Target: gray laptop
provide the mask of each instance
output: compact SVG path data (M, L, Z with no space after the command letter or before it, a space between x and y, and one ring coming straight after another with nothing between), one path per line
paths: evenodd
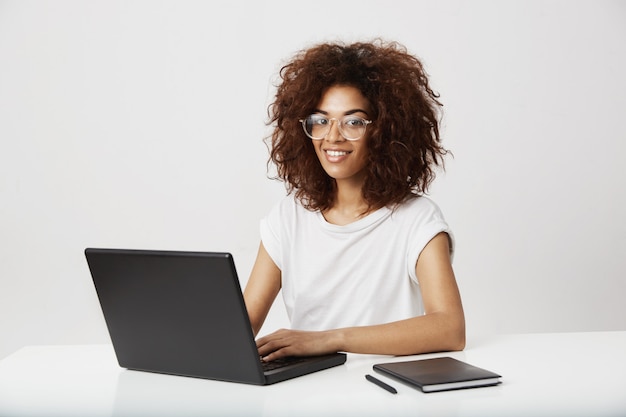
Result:
M271 384L346 363L346 355L342 353L319 356L294 358L266 363L260 361L232 255L228 253L108 249L86 248L85 254L119 365L128 369L261 385Z

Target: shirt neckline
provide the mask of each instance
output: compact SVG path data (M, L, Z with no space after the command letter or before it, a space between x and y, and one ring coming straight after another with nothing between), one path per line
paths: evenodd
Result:
M340 233L349 233L364 229L382 220L392 212L388 207L382 207L351 223L344 225L337 225L327 221L319 210L315 212L317 218L323 228L331 232Z

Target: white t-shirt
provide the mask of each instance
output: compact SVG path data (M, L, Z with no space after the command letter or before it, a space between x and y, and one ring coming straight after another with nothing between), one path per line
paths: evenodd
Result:
M453 249L453 237L437 205L425 196L412 198L394 210L384 207L353 223L343 226L328 223L320 212L307 210L292 196L287 196L273 208L260 225L261 240L269 255L281 271L283 300L293 329L304 330L324 330L345 327L381 324L425 314L422 299L415 271L416 262L422 250L431 239L440 232L448 232Z

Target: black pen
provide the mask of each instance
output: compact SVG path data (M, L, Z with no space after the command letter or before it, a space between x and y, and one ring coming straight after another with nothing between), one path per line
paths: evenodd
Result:
M371 382L384 389L393 394L397 394L397 390L391 386L372 376L366 373L365 377L367 380Z

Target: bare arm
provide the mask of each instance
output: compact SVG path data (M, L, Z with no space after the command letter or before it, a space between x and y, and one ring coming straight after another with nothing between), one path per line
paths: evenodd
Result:
M381 325L345 328L319 332L280 330L258 340L259 353L267 360L292 355L313 355L339 351L374 354L405 355L439 351L462 350L465 345L465 326L464 315L460 296L451 264L449 252L449 240L447 234L441 232L429 242L420 255L415 268L424 301L425 315Z
M256 336L261 328L276 297L281 288L281 271L275 264L261 243L259 246L257 257L244 292L244 298L254 335Z

